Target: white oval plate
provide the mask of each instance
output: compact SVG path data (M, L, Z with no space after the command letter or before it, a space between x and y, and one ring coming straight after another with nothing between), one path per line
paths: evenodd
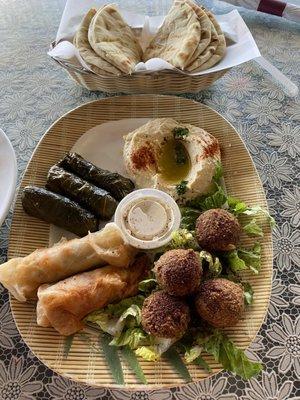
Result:
M9 140L2 129L0 129L0 227L3 222L9 210L11 204L14 197L16 185L17 177L17 166L15 154L14 150Z

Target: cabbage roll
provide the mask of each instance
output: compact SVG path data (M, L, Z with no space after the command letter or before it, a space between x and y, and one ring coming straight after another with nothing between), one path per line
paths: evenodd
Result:
M22 196L22 205L24 210L27 214L63 228L79 236L85 236L89 232L94 232L98 230L98 221L95 215L83 208L75 202L65 197L47 190L46 189L33 186L27 186L23 189Z
M130 179L126 178L121 175L117 173L108 171L100 168L91 163L83 158L77 153L67 153L66 156L57 164L62 168L75 174L87 181L93 183L93 184L110 192L115 199L120 200L128 194L134 190L134 183Z
M110 265L70 277L53 285L42 285L38 290L37 317L37 324L44 327L49 327L51 326L61 334L67 336L81 330L84 326L82 319L91 312L104 307L109 304L137 294L138 290L138 283L145 278L148 272L149 262L147 256L140 256L128 269L121 269Z
M89 234L83 238L70 240L71 241L64 240L50 248L38 249L29 255L22 258L13 258L0 266L0 281L10 292L16 299L22 302L31 299L36 298L38 287L43 284L56 282L67 277L90 269L94 267L109 264L118 267L128 267L135 255L135 250L130 246L125 244L120 229L113 223L109 223L100 231Z
M47 178L46 189L65 196L76 202L83 207L91 212L97 217L101 219L108 220L113 216L118 203L107 191L96 186L61 168L54 164L49 170Z

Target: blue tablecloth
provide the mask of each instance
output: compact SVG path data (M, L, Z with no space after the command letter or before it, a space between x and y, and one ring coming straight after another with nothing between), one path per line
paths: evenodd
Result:
M10 312L7 292L0 286L0 398L6 400L29 399L55 399L78 400L106 399L127 400L187 400L191 399L204 400L236 399L249 400L295 400L300 394L300 318L299 314L300 296L300 231L300 190L299 185L300 155L300 100L286 97L282 92L255 63L250 62L233 69L208 90L188 97L205 103L218 111L236 127L252 155L263 182L271 211L278 223L274 231L274 267L273 288L270 306L262 328L247 353L254 360L261 360L266 367L261 375L246 382L228 373L222 373L201 382L170 390L143 392L112 391L87 387L58 376L36 359L19 336ZM50 43L54 39L64 5L64 0L12 0L0 2L0 125L12 142L17 155L19 182L33 150L46 129L62 114L90 100L107 96L104 92L91 93L78 86L67 77L64 71L52 62L46 54ZM300 84L300 42L299 27L282 19L249 11L240 11L255 38L263 55L273 63L296 83ZM130 10L148 14L160 14L168 9L170 0L122 0L122 6ZM12 213L11 211L0 231L0 260L5 261ZM223 13L233 8L220 2L206 2L215 12Z

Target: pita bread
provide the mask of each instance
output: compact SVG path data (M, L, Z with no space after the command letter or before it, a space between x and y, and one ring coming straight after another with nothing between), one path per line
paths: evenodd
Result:
M107 5L97 11L90 24L88 34L88 39L93 50L101 57L125 73L130 74L134 71L135 65L142 59L142 50L132 30L129 26L123 19L114 5Z
M109 74L120 75L121 71L116 68L98 55L96 54L90 45L88 39L88 31L90 23L97 11L96 9L90 9L85 16L82 21L74 37L73 42L79 51L80 54L84 61L89 65L91 69L95 74L102 75L107 73Z
M202 71L206 69L210 68L216 64L224 57L226 50L226 42L225 37L218 23L213 14L209 11L207 11L207 14L214 26L218 34L219 42L219 43L216 50L208 61L202 64L197 70L198 71Z
M197 59L190 64L187 68L188 71L199 72L209 68L213 66L220 61L223 57L225 53L226 49L226 43L224 35L217 21L212 13L203 7L200 8L207 14L210 21L212 29L211 42L209 46L205 50L202 54L199 55Z
M200 41L200 24L196 14L190 6L185 2L175 2L164 20L162 25L146 49L144 55L144 61L157 57L161 58L178 68L184 69L188 64Z
M185 1L193 10L197 16L200 24L201 34L199 43L195 51L190 59L188 64L192 63L193 61L197 59L202 52L206 49L211 42L212 29L212 25L210 20L204 10L196 4L191 0L176 0L176 2L183 2Z

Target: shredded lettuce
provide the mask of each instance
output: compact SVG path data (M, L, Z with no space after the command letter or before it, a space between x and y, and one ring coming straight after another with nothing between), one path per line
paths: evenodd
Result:
M244 261L246 265L253 273L258 274L261 268L261 245L259 242L255 243L253 248L249 250L243 249L238 249L238 254L240 259Z
M186 205L189 207L202 211L205 211L210 209L221 208L226 204L227 200L227 196L225 193L224 189L217 183L214 184L215 188L215 191L207 195L199 196L195 197L195 198L188 201Z
M243 287L244 291L244 301L245 305L249 305L253 304L253 298L254 292L252 287L250 283L248 282L242 282Z
M208 264L209 277L216 277L220 275L222 271L222 266L220 261L218 257L216 257L212 256L212 254L204 250L199 253L200 260L205 260Z
M171 241L170 241L165 250L175 249L182 248L198 250L199 246L196 240L193 235L194 234L186 229L180 229L178 230L173 232Z
M156 279L152 278L148 278L150 279L146 279L140 282L138 286L139 291L149 294L150 293L157 287L157 283Z
M181 214L181 222L180 226L182 229L186 229L190 231L193 231L195 228L196 221L200 214L200 211L190 207L182 207L180 208Z
M225 257L231 270L235 273L237 273L248 268L254 273L257 274L259 273L261 266L261 245L257 242L252 249L241 249L241 248L228 252Z
M255 218L253 218L250 222L243 226L243 229L246 234L250 236L256 236L263 237L264 235L262 229L257 223Z
M269 214L268 210L265 209L260 206L256 205L251 207L247 206L244 202L238 199L229 196L227 200L228 205L231 212L238 216L239 215L243 214L249 216L255 216L262 215L266 217L271 227L275 227L275 221L273 217Z
M149 335L148 335L147 339L148 341L147 345L143 345L139 347L135 350L135 353L143 358L148 361L157 361L161 356L164 353L172 346L176 340L176 339L161 338L153 337Z
M157 361L160 359L160 355L161 354L157 353L157 348L154 346L141 346L135 350L135 354L138 356L139 356L148 361Z
M137 327L132 327L134 328L129 328L126 330L122 331L120 335L113 338L113 339L110 343L110 345L115 346L126 346L126 344L129 348L134 349L138 348L140 344L147 339L147 335L141 328Z
M252 362L248 359L244 353L244 351L236 347L234 343L228 338L226 334L217 330L214 330L213 334L209 336L205 337L198 336L197 341L200 346L202 346L205 351L213 356L217 362L221 363L225 370L233 372L245 379L249 379L262 371L262 365L256 362Z
M139 295L133 297L121 300L119 303L114 304L110 304L102 310L95 311L89 314L84 320L87 323L93 323L98 325L101 330L114 336L119 336L125 326L131 327L140 325L141 319L141 308L144 300L144 296Z

